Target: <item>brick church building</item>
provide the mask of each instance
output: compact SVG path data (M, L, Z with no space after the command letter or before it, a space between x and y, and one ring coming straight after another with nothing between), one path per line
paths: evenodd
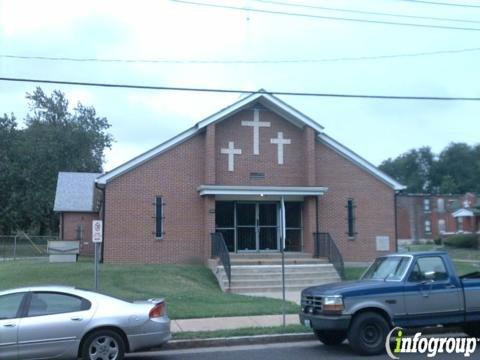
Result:
M55 210L61 215L60 234L64 240L80 240L84 252L88 252L91 245L91 219L104 220L103 256L107 263L206 263L211 254L211 233L221 232L229 251L238 254L246 253L279 252L283 234L287 252L314 253L314 233L329 233L346 261L369 261L376 256L396 250L395 200L397 192L405 188L358 155L327 135L318 123L267 92L262 91L250 95L208 117L182 133L105 174L59 173Z

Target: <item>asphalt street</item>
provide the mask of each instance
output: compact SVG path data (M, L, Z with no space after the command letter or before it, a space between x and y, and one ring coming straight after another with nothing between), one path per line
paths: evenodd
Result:
M287 360L300 359L305 360L316 359L328 360L357 359L390 359L386 354L377 356L367 357L355 355L351 350L346 342L339 347L327 347L317 341L277 344L236 346L228 347L217 347L182 350L170 350L133 354L126 357L131 360L218 360L222 359L235 360ZM439 354L433 359L469 359L460 354ZM425 355L410 355L402 354L399 359L431 359ZM469 358L478 358L479 350Z

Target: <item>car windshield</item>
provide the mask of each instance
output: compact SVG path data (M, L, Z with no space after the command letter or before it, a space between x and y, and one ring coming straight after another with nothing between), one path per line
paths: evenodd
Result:
M379 280L401 280L407 268L409 261L410 257L400 256L394 256L392 257L385 257L376 259L374 263L367 270L362 277L362 279Z

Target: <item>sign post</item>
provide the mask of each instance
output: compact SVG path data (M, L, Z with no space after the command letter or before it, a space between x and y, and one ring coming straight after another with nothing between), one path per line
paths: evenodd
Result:
M94 268L94 289L98 291L98 281L99 263L100 247L103 240L103 222L100 220L92 220L92 241L95 247Z

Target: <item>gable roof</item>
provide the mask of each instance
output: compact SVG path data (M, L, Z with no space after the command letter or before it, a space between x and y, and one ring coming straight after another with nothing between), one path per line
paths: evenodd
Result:
M403 190L405 187L378 169L373 165L333 139L324 134L323 127L311 118L289 105L273 95L262 89L257 92L249 95L211 115L180 134L123 164L97 178L96 183L104 185L119 176L137 167L164 152L185 141L204 130L208 125L219 122L249 107L254 103L259 103L276 114L300 128L308 126L314 129L318 135L318 139L326 144L342 155L381 180L395 190Z
M95 180L102 174L98 173L66 172L59 172L58 176L54 207L54 211L59 212L92 212L97 211L97 207L95 199Z

